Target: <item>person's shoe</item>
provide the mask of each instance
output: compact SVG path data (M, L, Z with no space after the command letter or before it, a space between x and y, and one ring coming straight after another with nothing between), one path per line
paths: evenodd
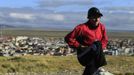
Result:
M115 75L107 71L104 72L98 72L100 73L96 75Z
M104 72L105 70L101 67L102 68L97 68L99 69L95 72L94 73L93 75L100 75L100 72Z
M105 69L101 67L99 68L98 69L93 75L115 75L111 73L105 70Z
M97 69L99 70L97 71L101 72L105 72L105 69L101 67Z

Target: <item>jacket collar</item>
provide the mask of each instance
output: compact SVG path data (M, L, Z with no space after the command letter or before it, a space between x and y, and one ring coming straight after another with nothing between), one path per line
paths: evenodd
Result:
M94 29L93 30L98 28L100 24L99 22L99 25L97 26L92 25L92 22L91 24L89 20L84 24L87 25L90 29Z

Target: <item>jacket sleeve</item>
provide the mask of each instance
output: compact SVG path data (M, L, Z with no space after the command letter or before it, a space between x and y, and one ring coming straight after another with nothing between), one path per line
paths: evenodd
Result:
M105 27L103 25L102 30L102 41L101 39L102 44L102 48L105 49L107 45L108 39L108 38Z
M70 46L68 47L75 48L79 47L80 44L79 43L76 39L77 37L78 36L80 35L80 30L78 26L76 27L75 27L73 31L72 31L68 34L66 35L64 39L65 39L65 42Z

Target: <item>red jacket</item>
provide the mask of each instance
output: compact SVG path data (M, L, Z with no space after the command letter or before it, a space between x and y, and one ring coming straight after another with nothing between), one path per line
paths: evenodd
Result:
M85 46L90 46L93 42L97 40L101 41L103 50L105 47L106 49L106 47L108 40L106 33L106 31L104 25L101 23L99 23L98 27L96 29L92 29L88 26L91 25L87 22L88 23L84 23L79 25L75 27L73 31L72 31L68 34L65 36L65 40L68 44L71 48L72 47L76 48L81 44ZM81 39L77 39L77 37L81 37Z

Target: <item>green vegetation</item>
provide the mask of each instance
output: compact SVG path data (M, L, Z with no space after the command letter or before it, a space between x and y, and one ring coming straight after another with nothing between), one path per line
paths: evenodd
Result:
M80 68L81 70L81 65L80 67L79 63L77 63L75 56L67 56L69 57L63 56L24 56L20 57L0 57L0 73L8 73L12 72L10 73L15 72L26 73L30 72L41 73L45 72L50 73L50 72L67 71L75 71L77 72Z
M134 75L134 57L132 56L107 56L108 65L105 67L107 70L116 74L120 74L133 73Z
M2 29L2 33L3 35L12 36L23 36L36 37L42 37L40 38L49 37L59 37L57 38L62 37L63 37L69 32L67 31L51 31L37 30L18 30L8 29L4 29L3 31ZM0 32L1 32L1 31L0 30Z
M14 72L25 73L31 72L38 73L45 73L43 72L47 73L56 72L54 73L58 72L62 72L66 71L67 72L71 72L76 73L80 75L82 72L83 68L78 62L76 56L24 56L20 57L0 57L0 73L10 73ZM104 68L109 71L118 75L122 75L124 74L129 75L133 74L134 70L134 57L126 56L106 56L108 63L109 64L104 67Z
M63 37L68 33L71 31L52 31L38 30L24 30L10 29L4 29L3 31L2 29L2 33L3 35L12 36L25 36L34 37L32 36L44 38L45 37L55 37L56 38ZM134 38L134 32L128 32L130 31L127 32L123 31L125 32L121 31L123 32L119 31L116 31L118 32L107 32L109 38Z

